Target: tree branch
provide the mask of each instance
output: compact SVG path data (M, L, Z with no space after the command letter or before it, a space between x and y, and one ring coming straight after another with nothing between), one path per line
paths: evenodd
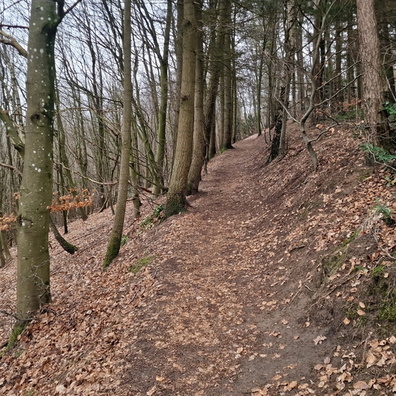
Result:
M14 147L21 156L23 159L25 145L23 141L19 135L17 128L9 115L7 111L3 110L0 107L0 120L5 124L6 128L6 134L11 140Z
M3 27L8 28L20 29L24 29L28 30L29 28L28 26L20 25L15 25L5 24L1 23L0 25L0 29L5 28Z
M63 0L55 0L58 5L58 19L55 25L56 28L61 22L62 22L63 18L75 8L82 0L78 0L71 6L65 11L64 9L64 5L65 1Z
M105 182L101 182L84 175L79 172L74 170L69 167L66 167L65 165L55 161L54 162L55 165L60 166L60 165L65 169L80 177L89 181L93 183L93 184L102 185L113 186L117 184L118 183L113 181Z
M8 164L2 163L0 161L0 166L6 168L13 170L20 176L22 176L22 173L14 166Z
M9 34L5 32L2 30L0 30L0 43L1 43L12 46L13 47L19 52L19 54L26 58L27 58L28 54L26 49L13 37Z

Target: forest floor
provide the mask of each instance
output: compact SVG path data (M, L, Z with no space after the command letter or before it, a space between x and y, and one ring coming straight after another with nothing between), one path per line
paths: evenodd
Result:
M268 153L265 137L252 136L235 144L235 148L215 157L209 164L197 195L189 197L190 209L161 223L155 219L156 204L147 204L141 219L126 218L125 234L129 236L118 257L105 273L101 268L112 220L111 211L92 214L86 222L72 222L66 238L80 248L72 257L52 241L52 303L46 306L21 336L15 348L3 354L0 361L0 394L33 396L60 395L177 396L344 395L392 395L396 390L396 369L395 304L396 265L392 255L396 245L396 231L380 219L386 208L396 211L394 176L384 169L366 167L358 129L345 126L330 129L315 144L320 166L318 172L313 173L311 163L295 128L291 127L288 153L283 159L264 166ZM1 342L6 341L13 317L2 314L14 311L15 261L11 261L0 273ZM320 125L309 132L318 137L327 127Z

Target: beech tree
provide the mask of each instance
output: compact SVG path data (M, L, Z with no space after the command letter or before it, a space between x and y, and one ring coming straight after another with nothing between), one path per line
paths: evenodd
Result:
M166 126L168 103L168 94L169 90L168 83L169 55L170 38L172 18L172 0L167 0L166 24L164 31L164 41L162 53L160 51L157 40L153 40L156 45L156 52L159 59L160 67L160 94L158 114L157 139L157 146L155 156L155 165L156 167L155 172L156 180L154 180L153 193L154 196L158 196L160 193L164 184L163 172L166 147ZM155 32L154 28L152 31Z
M27 103L25 138L24 163L20 191L17 227L18 258L17 263L17 320L15 331L20 332L35 312L43 305L50 301L50 260L48 246L48 236L50 220L50 208L52 200L53 138L54 134L55 68L54 49L57 27L66 13L63 7L64 1L32 0L29 28L27 80L26 81Z
M124 22L123 49L124 56L123 107L122 142L120 172L118 187L117 201L112 231L109 239L105 258L103 264L104 268L108 267L114 258L118 255L121 245L122 233L123 229L128 191L129 171L129 167L131 143L132 102L131 60L131 0L125 0L124 11Z
M221 126L220 135L220 146L222 150L232 149L233 115L233 104L232 89L233 78L232 73L232 15L233 9L231 0L224 0L220 2L220 25L222 64L222 71L220 81L221 86L220 91L220 122Z
M210 0L209 4L208 15L210 29L208 34L210 38L208 44L206 68L207 79L204 103L204 132L206 151L205 156L205 160L208 161L215 155L216 147L216 138L215 133L216 125L216 102L219 90L219 85L222 67L221 52L222 40L222 36L220 33L220 18L219 5L217 0Z
M203 68L204 64L203 53L203 31L201 5L197 11L197 17L198 27L196 36L197 40L195 79L194 115L194 124L193 147L192 157L188 177L187 190L187 194L197 193L199 184L201 180L202 166L203 168L205 157L205 144L204 121L204 97Z
M187 204L186 195L187 191L188 175L190 167L193 143L194 115L194 97L196 58L197 40L197 26L196 3L192 0L184 0L183 5L182 40L182 63L180 103L178 123L178 131L174 162L165 209L165 216L168 217L186 209Z

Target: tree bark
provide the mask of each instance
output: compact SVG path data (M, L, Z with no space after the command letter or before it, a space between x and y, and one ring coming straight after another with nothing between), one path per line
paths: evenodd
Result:
M193 0L184 0L183 5L183 24L182 29L183 39L181 85L180 105L179 110L178 131L175 154L171 178L165 208L165 216L167 217L179 213L187 208L187 203L186 196L188 175L191 162L193 139L194 117L194 100L195 78L197 22L195 5Z
M11 254L8 245L7 240L7 236L6 231L1 231L0 234L0 241L2 245L3 253L6 261L10 260L11 258Z
M50 228L51 228L55 238L60 245L66 252L70 254L74 254L78 249L77 247L69 242L64 238L62 236L56 226L56 225L50 215Z
M171 0L167 0L167 12L163 52L160 62L160 101L157 132L157 147L155 161L156 159L156 174L159 175L157 182L153 187L153 195L157 196L161 193L161 188L164 184L163 175L162 177L163 172L165 152L166 136L166 123L168 100L168 70L169 54L170 34L172 18L172 4Z
M6 258L4 253L3 242L2 238L0 238L0 268L2 268L4 267L6 262Z
M191 163L188 176L187 195L197 193L205 158L205 145L204 126L203 103L203 91L204 87L203 74L203 35L201 6L199 4L197 14L198 19L197 42L197 47L195 79L194 120L193 150Z
M222 39L220 34L216 33L218 22L218 14L215 20L212 21L211 39L208 52L208 66L209 82L205 93L204 114L204 134L206 146L206 153L205 158L206 164L215 154L216 149L215 144L216 100L218 96L221 68L222 68L220 56ZM214 3L212 8L216 7Z
M374 8L374 0L356 0L357 9L359 40L359 47L361 59L363 78L363 95L365 115L368 131L367 140L372 143L388 150L393 150L394 144L390 138L386 119L381 111L382 106L384 102L384 94L385 90L384 77L381 70L381 64L379 40L378 36L377 25Z
M50 260L48 246L49 216L49 208L52 198L53 126L55 94L54 89L55 64L54 59L54 48L58 19L55 2L44 0L32 0L28 48L27 95L26 138L23 173L20 191L19 209L17 225L18 231L17 239L18 247L17 286L17 314L18 318L17 327L23 327L40 307L50 301Z
M285 55L283 67L283 79L278 100L277 112L275 118L275 126L274 133L271 144L271 149L270 154L266 162L267 164L274 160L278 156L284 157L286 154L286 131L287 127L288 113L286 110L289 106L289 98L295 66L294 60L295 56L296 48L297 31L296 29L298 16L296 2L295 0L285 0L285 34L284 47Z
M109 239L106 253L103 264L103 268L107 268L118 254L120 249L125 216L127 196L128 194L129 168L131 140L132 104L132 91L131 68L131 0L125 0L124 17L124 32L123 41L124 63L124 75L123 108L122 143L119 181L118 186L117 201L112 231Z
M221 30L220 34L224 37L222 41L223 45L221 49L223 56L223 63L221 81L221 98L220 102L221 120L221 125L220 148L224 150L232 149L232 125L233 117L232 112L233 108L232 103L232 52L231 46L232 24L232 5L230 0L223 0L220 5L220 18Z

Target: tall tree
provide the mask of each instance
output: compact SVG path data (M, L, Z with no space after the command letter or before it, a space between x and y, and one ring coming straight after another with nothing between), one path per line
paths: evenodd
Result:
M387 121L381 110L384 100L385 87L383 73L381 68L380 47L377 28L377 23L374 8L375 0L356 0L357 9L359 40L359 46L363 75L363 94L365 117L369 132L367 138L369 142L383 147L390 150L394 147L394 142L391 141L387 125Z
M195 80L197 29L196 5L193 0L183 0L183 7L182 38L182 62L181 85L180 103L178 123L178 130L174 161L165 208L165 212L166 218L183 210L187 207L187 202L186 197L188 176L191 160L193 141L194 117L194 98Z
M207 58L207 69L208 79L204 103L204 133L206 148L206 153L205 160L208 161L215 155L215 134L216 112L216 101L218 94L220 78L222 66L221 54L222 40L222 36L219 32L219 13L218 8L219 6L217 0L211 0L209 3L209 7L207 13L210 17L209 22L210 30L208 35L210 37L208 45Z
M192 154L191 165L189 170L188 181L187 194L190 194L198 192L198 188L201 178L202 168L204 164L205 156L204 115L203 110L204 99L203 66L204 61L203 56L203 31L201 6L199 6L197 14L198 20L197 40L196 63L195 77L194 120L193 153Z
M296 28L298 19L297 6L296 0L285 0L284 4L285 22L285 33L284 48L285 56L282 73L283 73L279 96L278 100L279 104L277 109L277 113L275 117L275 122L274 135L272 139L270 153L266 163L273 161L278 155L284 156L286 153L286 131L288 116L289 98L293 73L294 75L294 60L296 49L296 38L297 32Z
M221 126L220 135L220 145L222 149L232 149L232 124L233 120L232 83L232 34L232 4L230 0L224 0L220 2L220 24L222 40L222 46L221 50L223 55L222 60L222 68L220 98Z
M112 261L118 254L120 249L125 216L129 176L129 166L131 143L132 102L131 60L131 0L125 0L124 19L123 51L124 53L124 77L123 108L122 143L120 170L116 208L115 213L112 231L109 239L105 258L103 264L104 268L108 267Z
M167 5L166 24L164 34L164 45L162 55L160 58L160 101L158 118L157 137L157 147L155 161L156 159L157 173L162 174L159 178L153 188L153 195L155 196L159 194L161 190L161 187L158 182L162 185L164 184L162 175L163 171L165 154L166 134L166 122L168 102L168 79L169 57L170 34L172 18L172 4L171 0L167 0Z
M34 312L50 301L50 260L48 246L48 236L50 216L49 208L52 201L53 134L55 90L54 86L55 70L54 49L57 27L64 15L63 3L45 0L32 0L31 7L28 48L28 64L26 88L27 92L26 137L23 172L20 193L18 216L18 233L17 300L17 316L16 331L20 331L31 318Z

